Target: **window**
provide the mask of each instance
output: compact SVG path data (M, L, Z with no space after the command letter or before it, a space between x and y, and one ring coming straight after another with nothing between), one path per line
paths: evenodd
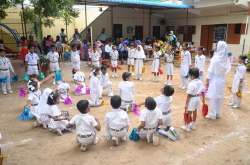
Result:
M234 34L241 34L241 24L235 24Z

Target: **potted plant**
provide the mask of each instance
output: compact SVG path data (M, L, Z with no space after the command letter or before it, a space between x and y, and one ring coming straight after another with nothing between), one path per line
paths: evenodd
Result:
M42 73L43 71L44 76L50 75L49 74L49 69L47 65L47 55L39 55L40 62L41 68Z

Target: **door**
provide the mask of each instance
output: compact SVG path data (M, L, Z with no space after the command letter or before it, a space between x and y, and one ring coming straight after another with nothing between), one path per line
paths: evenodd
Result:
M209 51L213 48L214 30L214 25L202 25L201 30L200 46L203 46L206 50L204 51L204 55L208 55Z
M160 39L160 26L153 26L153 37L155 37L159 39Z
M115 40L117 38L122 38L122 24L113 24L114 36Z
M142 40L143 38L143 26L135 26L135 36L136 40Z

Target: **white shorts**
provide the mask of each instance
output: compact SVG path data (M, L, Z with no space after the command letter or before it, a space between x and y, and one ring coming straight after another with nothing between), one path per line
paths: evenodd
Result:
M113 67L117 67L117 60L111 60L111 64Z
M134 65L134 58L130 58L132 59L128 58L127 61L127 65Z
M171 125L171 113L170 113L166 115L162 115L163 117L163 125L167 126L165 127L170 127Z
M32 75L35 74L35 75L39 74L37 65L35 66L28 65L28 69L27 73L28 75Z
M59 71L59 66L58 62L54 63L50 62L50 70L53 72Z
M80 61L78 62L71 62L71 69L75 68L75 67L79 69L80 71Z
M190 97L190 99L188 105L187 111L192 111L199 110L201 107L200 97L198 96L196 97Z
M98 66L99 68L99 61L95 62L92 62L93 67L94 66Z

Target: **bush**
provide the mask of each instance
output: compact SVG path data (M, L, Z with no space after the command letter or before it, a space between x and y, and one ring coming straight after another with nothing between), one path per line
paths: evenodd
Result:
M246 55L248 60L248 63L246 65L247 69L250 69L250 52L246 53L243 54Z

